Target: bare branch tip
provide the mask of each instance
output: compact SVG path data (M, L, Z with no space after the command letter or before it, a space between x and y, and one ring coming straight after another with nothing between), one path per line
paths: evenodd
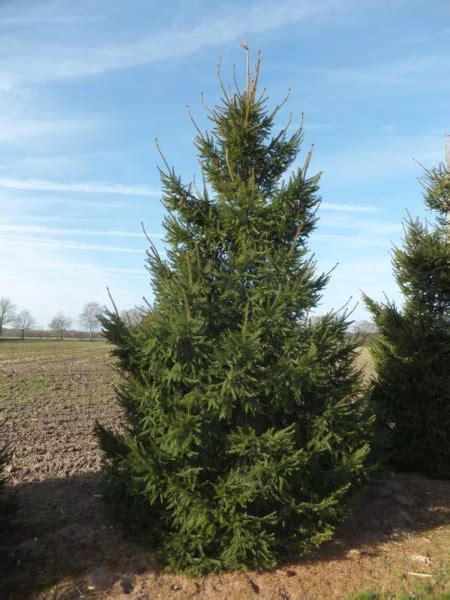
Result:
M152 307L150 303L148 301L144 295L142 298L147 306L148 306L149 309L152 309ZM143 310L142 312L144 312Z
M116 305L113 298L109 287L108 286L106 287L108 295L113 306L115 312L118 317L119 315L119 313Z

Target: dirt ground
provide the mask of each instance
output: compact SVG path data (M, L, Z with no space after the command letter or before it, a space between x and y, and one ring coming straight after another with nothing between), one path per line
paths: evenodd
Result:
M114 401L113 383L119 379L108 357L108 347L102 342L30 342L0 342L0 415L2 439L13 449L6 495L16 500L17 510L1 523L0 574L0 598L22 599L129 598L137 600L164 599L225 599L304 600L341 599L365 590L380 592L411 592L414 599L419 585L436 593L450 591L450 481L432 481L415 474L388 473L362 491L352 514L342 526L333 540L311 556L302 558L275 571L234 573L194 580L166 573L145 549L125 537L106 517L100 494L100 458L92 431L96 419L109 426L120 425L120 413Z

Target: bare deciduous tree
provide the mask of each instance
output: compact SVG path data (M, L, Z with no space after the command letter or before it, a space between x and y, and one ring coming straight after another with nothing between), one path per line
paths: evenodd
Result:
M355 322L353 327L353 331L356 333L369 334L373 334L377 332L377 328L376 328L375 324L367 320L360 320L362 321Z
M18 313L14 321L15 326L21 333L21 339L23 340L25 336L25 333L35 325L35 321L30 312L26 310L22 310L22 311Z
M59 311L52 320L49 325L49 328L54 331L58 336L59 334L59 339L62 340L64 331L70 327L72 323L72 319L66 315L61 311Z
M104 309L99 303L95 302L88 302L84 307L82 312L79 317L80 322L89 332L89 339L92 340L93 333L99 329L100 325L99 317Z
M123 320L128 325L133 327L139 325L142 320L148 311L144 306L137 306L131 309L124 310L119 314Z
M0 337L3 333L3 326L9 323L14 321L15 317L15 313L16 307L9 298L1 297L0 300Z

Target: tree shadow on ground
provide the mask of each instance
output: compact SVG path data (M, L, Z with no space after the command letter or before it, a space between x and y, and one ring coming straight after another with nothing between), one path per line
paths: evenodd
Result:
M84 588L72 587L72 592L55 596L59 598L80 597L81 592L89 594L87 587L90 580L92 589L107 589L120 578L146 573L158 578L162 568L141 545L125 537L119 526L112 525L107 516L101 497L101 473L89 473L70 477L23 483L7 488L7 493L17 500L17 511L2 523L0 555L0 598L18 598L39 597L38 591L67 578L83 579ZM290 562L286 568L336 560L347 560L355 553L377 554L379 545L386 541L424 532L450 523L450 481L431 480L415 474L389 473L375 481L361 492L350 515L338 529L333 540L311 555ZM54 597L42 592L42 598ZM126 586L126 579L122 579L122 586Z
M24 483L9 487L6 491L16 499L17 509L3 525L0 552L0 598L26 598L33 591L41 589L64 578L73 577L93 571L99 571L96 587L108 586L111 582L105 569L120 573L139 572L156 567L143 547L125 538L120 528L111 524L101 498L101 473L88 473L64 478L53 478L42 481Z
M345 558L352 551L362 550L367 554L377 555L380 544L388 541L401 540L412 535L419 535L436 528L450 524L450 480L433 480L416 473L387 472L375 479L358 494L350 513L343 523L338 527L332 541L323 545L318 551L309 557L305 557L304 561L312 562L316 560L333 560Z

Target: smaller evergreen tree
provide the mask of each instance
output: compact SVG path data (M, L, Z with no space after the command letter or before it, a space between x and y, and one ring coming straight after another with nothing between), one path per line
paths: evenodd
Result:
M403 247L394 249L393 256L394 273L404 298L404 305L400 311L393 302L378 303L366 296L365 301L374 318L379 333L372 347L377 374L371 384L371 396L377 415L379 432L384 440L385 450L392 464L401 468L418 469L432 476L450 477L450 257L448 213L450 209L450 172L441 166L426 173L424 184L424 201L435 217L432 224L408 217L404 226L405 233Z

